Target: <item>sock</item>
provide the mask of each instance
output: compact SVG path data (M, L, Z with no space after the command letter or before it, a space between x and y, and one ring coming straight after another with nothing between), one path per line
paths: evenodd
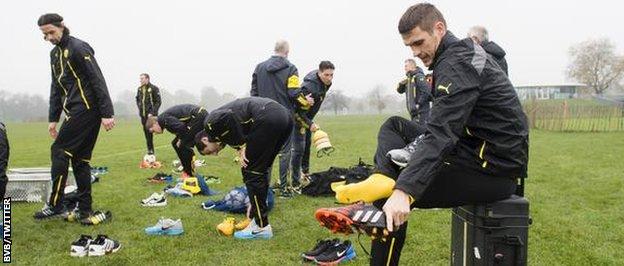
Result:
M395 181L389 177L382 174L371 174L366 180L357 183L333 187L333 189L336 194L336 200L340 203L355 203L353 202L363 201L367 203L371 203L377 200L387 198L391 196L395 183Z

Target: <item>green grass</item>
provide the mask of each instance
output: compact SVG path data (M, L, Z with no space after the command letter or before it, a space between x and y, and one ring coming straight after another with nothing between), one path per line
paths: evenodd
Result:
M32 214L42 206L34 203L13 203L13 262L22 265L102 264L115 265L178 265L182 264L205 265L300 265L299 253L313 246L317 238L333 237L327 230L319 226L312 214L317 207L333 206L333 198L312 198L300 196L290 200L277 199L276 207L269 216L276 236L270 241L240 241L220 236L214 228L227 215L223 213L200 210L199 204L209 198L200 196L189 199L169 198L169 205L164 208L149 209L140 207L139 200L161 189L162 185L146 184L145 179L157 170L142 170L137 167L145 149L142 133L136 121L121 121L112 132L102 132L93 157L93 165L107 165L111 171L93 186L94 208L113 211L114 220L110 223L88 228L58 220L38 222L32 219ZM624 258L621 254L624 243L624 165L621 161L624 153L624 133L562 133L535 131L531 135L530 163L526 194L530 201L533 224L530 229L529 261L531 265L623 265ZM341 116L319 118L319 124L328 132L337 150L330 158L312 158L312 171L326 170L329 166L347 166L357 163L359 156L371 164L376 142L376 132L385 118L381 116ZM450 214L448 210L424 210L412 212L408 234L401 261L403 265L449 265ZM49 146L51 142L44 123L8 124L11 147L11 167L33 167L49 165ZM117 254L97 258L70 258L68 244L81 234L96 234L104 233L122 242L123 247ZM239 169L232 161L234 152L228 148L220 157L207 157L208 166L200 169L200 173L221 176L224 182L212 188L223 191L242 183ZM154 237L145 235L143 229L163 217L182 218L186 233L179 237ZM155 136L158 158L166 163L165 170L169 171L169 162L174 159L175 153L169 146L172 135ZM357 244L358 258L349 265L365 265L369 262ZM357 242L356 236L349 236L350 240Z

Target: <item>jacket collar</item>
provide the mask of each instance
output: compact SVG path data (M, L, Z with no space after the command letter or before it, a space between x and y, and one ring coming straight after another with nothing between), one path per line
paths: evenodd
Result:
M61 48L66 48L70 38L69 34L63 34L63 35L58 45Z
M436 51L432 64L429 66L429 70L433 70L439 59L439 58L444 51L453 44L459 41L460 40L456 37L454 35L451 31L447 31L445 35L443 37Z

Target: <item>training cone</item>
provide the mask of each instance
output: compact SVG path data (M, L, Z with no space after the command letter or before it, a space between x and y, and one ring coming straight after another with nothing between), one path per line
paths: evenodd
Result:
M335 149L332 145L329 139L329 137L327 133L319 129L314 132L312 138L312 142L314 145L317 151L317 157L321 157L324 155L330 155Z

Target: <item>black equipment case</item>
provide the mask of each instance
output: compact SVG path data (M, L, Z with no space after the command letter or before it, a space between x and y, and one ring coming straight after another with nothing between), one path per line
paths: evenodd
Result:
M529 201L523 197L524 180L521 178L517 193L509 198L501 201L485 204L469 205L453 208L452 215L451 246L451 265L527 265L528 237L528 228L532 221L529 215Z

